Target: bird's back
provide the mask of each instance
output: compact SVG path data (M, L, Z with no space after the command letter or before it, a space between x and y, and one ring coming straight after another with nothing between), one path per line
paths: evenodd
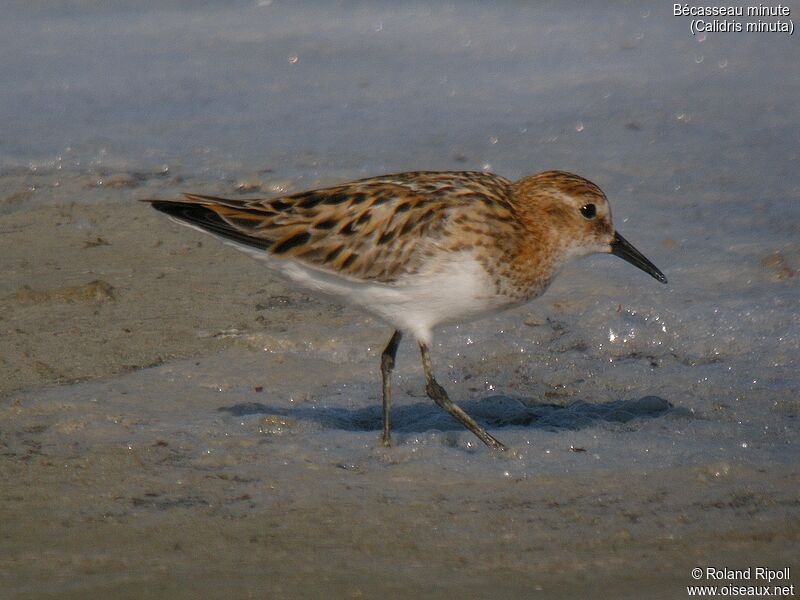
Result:
M288 259L329 274L354 280L392 284L418 272L436 252L455 252L476 246L484 236L495 236L494 228L513 222L509 180L492 174L475 172L413 172L379 176L341 185L274 198L239 200L189 194L178 200L147 200L157 209L183 223L255 252L263 252L276 259Z

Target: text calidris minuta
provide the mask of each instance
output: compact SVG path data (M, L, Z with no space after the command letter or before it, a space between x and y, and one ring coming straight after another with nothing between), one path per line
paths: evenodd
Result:
M374 177L332 187L268 199L236 200L189 194L177 200L145 200L183 224L212 235L265 262L267 266L305 288L358 305L396 328L381 357L383 405L383 444L390 443L390 377L403 333L411 334L420 346L428 396L491 448L506 448L452 401L434 377L429 351L433 329L442 324L469 321L519 305L542 294L566 261L594 253L610 253L622 258L666 284L665 275L614 230L608 200L598 186L583 178L567 172L547 171L514 182L486 172L411 172Z

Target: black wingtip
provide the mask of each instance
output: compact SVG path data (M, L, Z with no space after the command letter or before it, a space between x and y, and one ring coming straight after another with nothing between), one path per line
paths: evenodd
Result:
M155 209L159 211L179 218L190 209L197 208L201 208L203 212L213 212L207 209L193 205L164 200L148 199L141 202L148 202Z
M201 204L164 200L142 200L150 203L155 209L179 221L196 227L213 235L244 245L262 250L266 250L272 245L272 241L250 236L234 227L223 219L212 209Z

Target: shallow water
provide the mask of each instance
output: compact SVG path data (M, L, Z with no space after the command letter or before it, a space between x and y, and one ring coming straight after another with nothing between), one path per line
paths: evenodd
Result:
M152 9L138 2L7 3L0 24L0 160L0 242L4 385L0 409L1 492L0 583L20 597L189 597L196 595L350 596L581 597L602 585L617 597L683 597L693 566L797 566L800 228L800 78L796 36L760 33L689 35L688 18L671 16L671 3L629 3L610 7L364 3L351 5L227 2L201 9L176 0ZM597 257L569 266L543 298L506 314L438 331L432 350L435 369L452 397L513 449L506 457L491 454L425 398L417 350L407 341L401 347L395 379L394 448L381 449L378 356L391 331L362 314L290 291L246 257L153 215L133 199L190 190L232 194L274 193L389 171L486 168L513 177L549 168L571 169L599 183L610 197L618 229L667 274L667 287L613 257ZM84 284L94 278L110 282L110 298L83 302L34 292ZM643 555L661 567L630 573Z

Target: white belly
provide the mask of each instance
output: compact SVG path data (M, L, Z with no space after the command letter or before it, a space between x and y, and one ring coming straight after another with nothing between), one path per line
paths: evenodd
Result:
M265 253L255 251L248 253L266 262L271 269L309 290L363 308L396 328L413 335L421 342L430 343L433 327L447 323L469 321L507 308L514 304L509 298L497 295L487 273L471 253L456 253L447 255L416 274L408 276L393 284L386 284L340 277L292 260L274 258Z
M405 277L392 284L387 284L342 277L290 259L277 258L263 251L215 236L224 243L240 250L265 263L272 270L308 290L363 308L396 328L413 335L421 342L430 343L433 328L441 324L470 321L508 308L516 304L510 298L496 294L494 286L487 273L471 252L443 253L434 258L417 273ZM192 228L208 233L200 228L187 224ZM184 226L188 223L176 221Z

